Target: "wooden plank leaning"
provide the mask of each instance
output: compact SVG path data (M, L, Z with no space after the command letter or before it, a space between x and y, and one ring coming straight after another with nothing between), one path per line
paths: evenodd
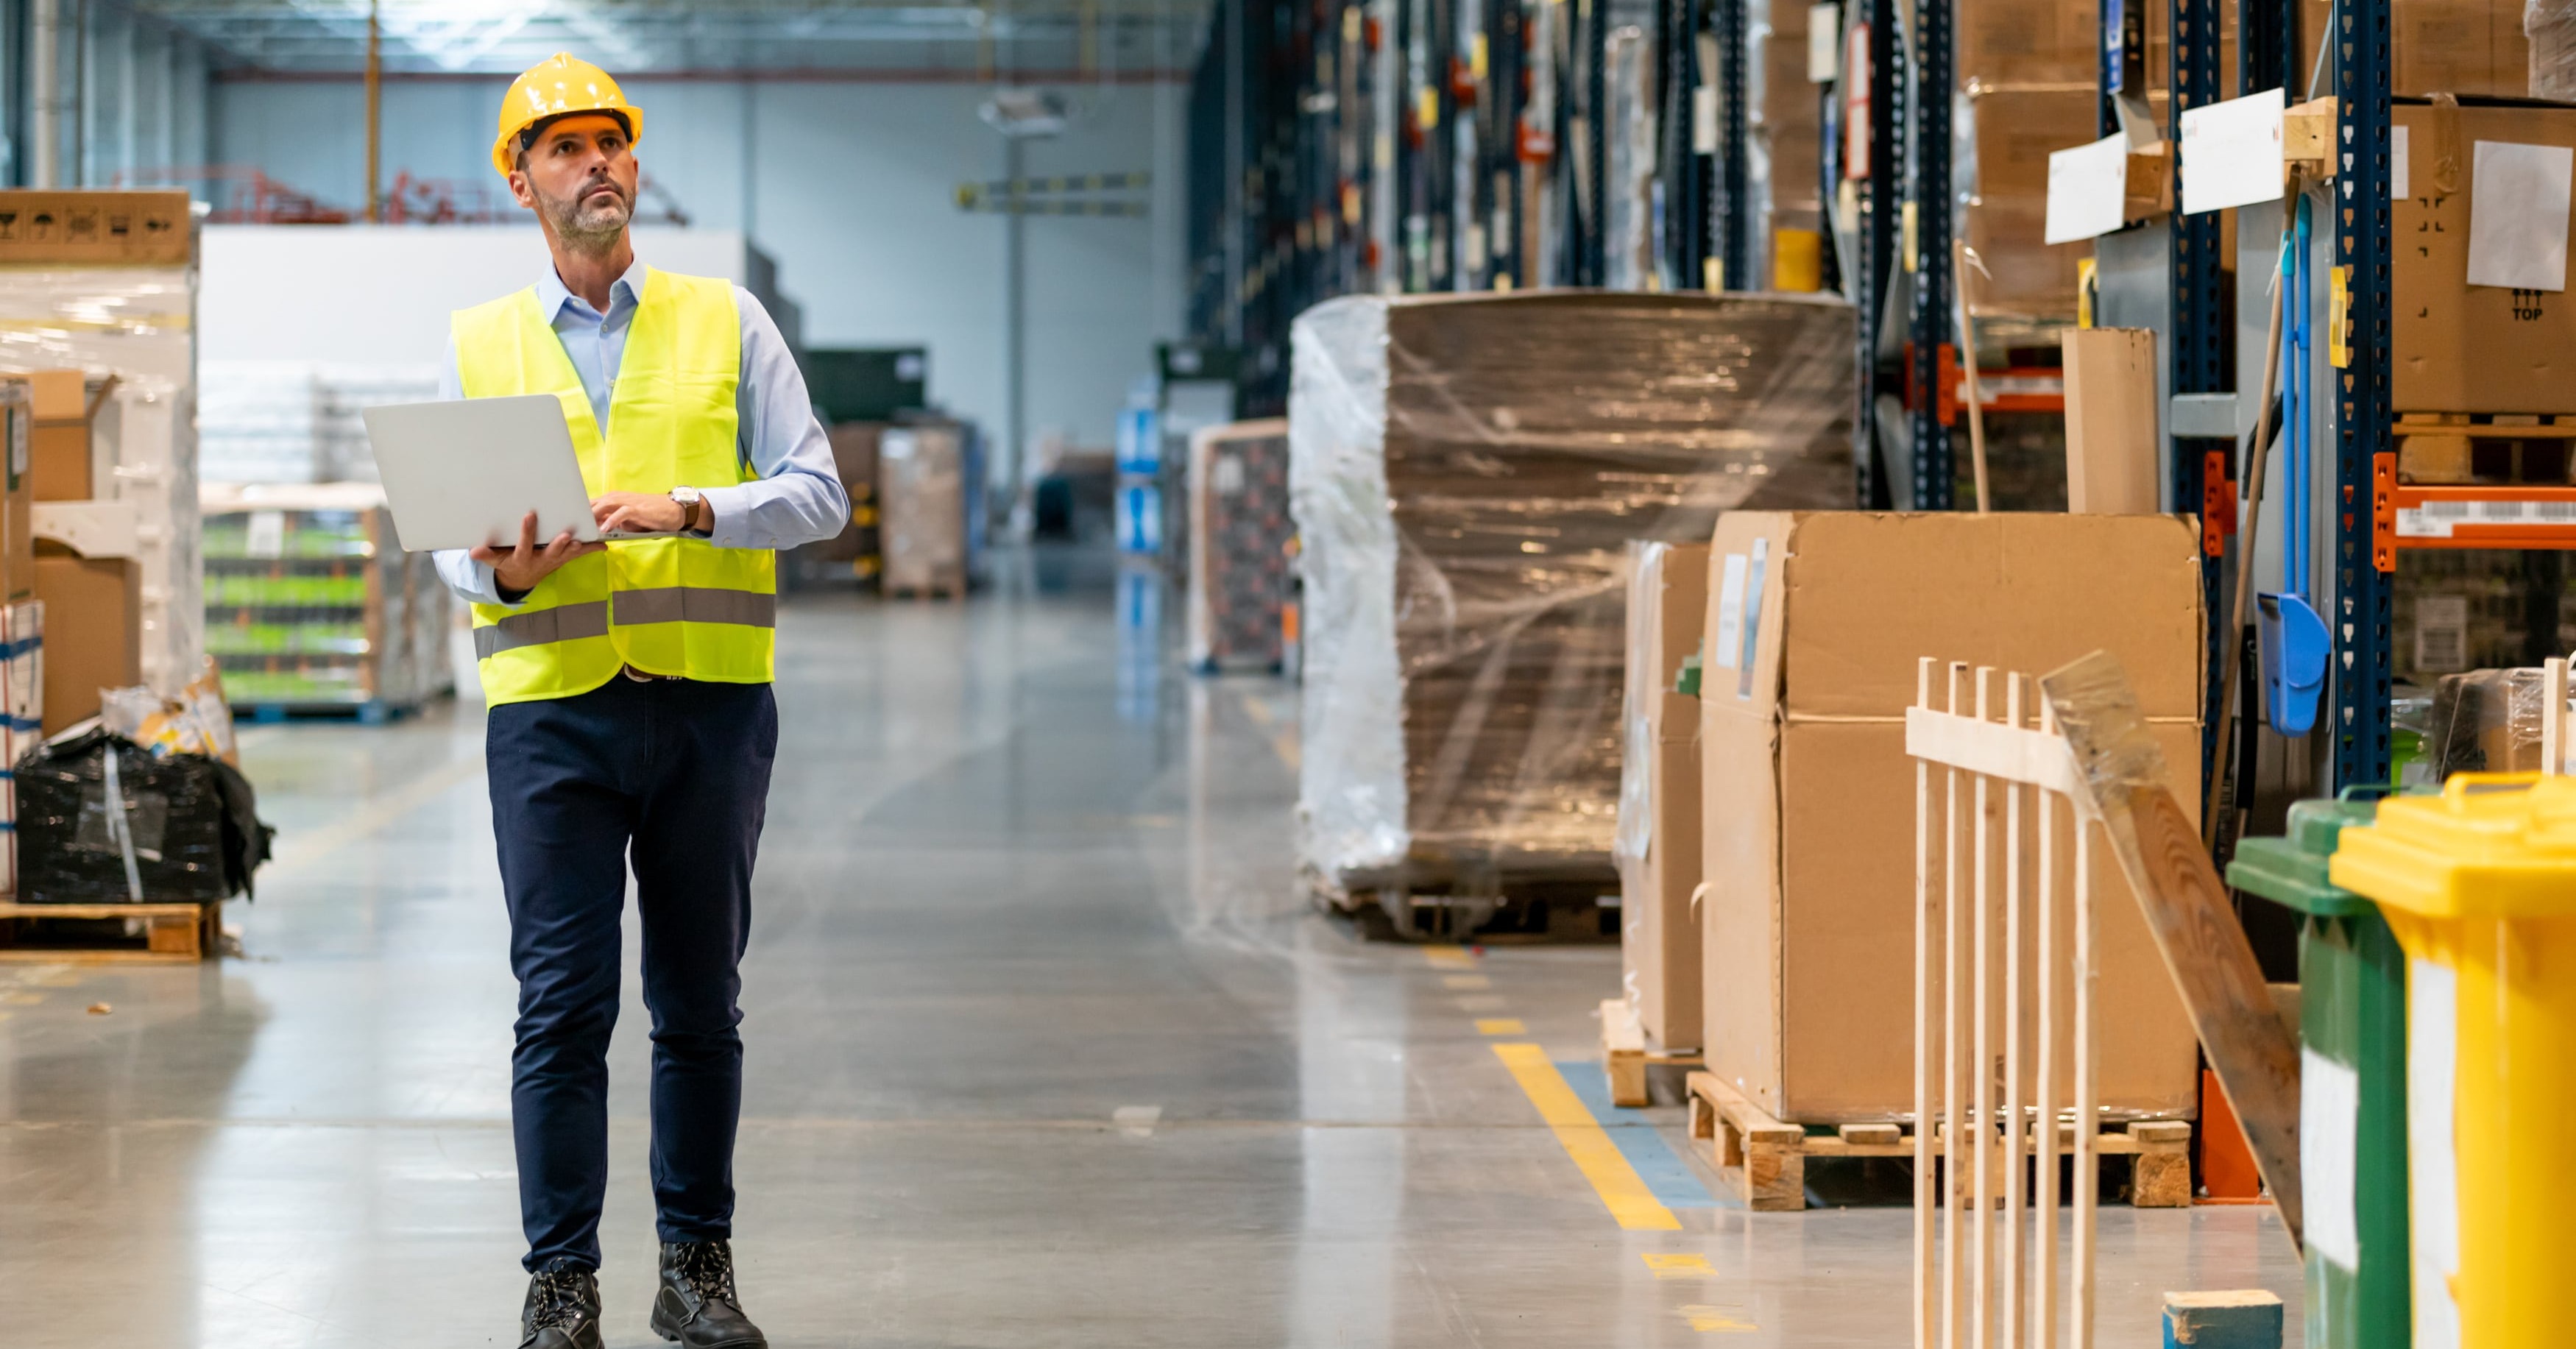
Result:
M2257 1165L2294 1244L2301 1244L2298 1048L2277 1013L2256 959L2201 838L2171 793L2166 763L2152 739L2129 680L2115 657L2100 651L2042 677L2042 690L2075 759L2078 808L2099 820L2185 1003L2208 1061L2247 1136Z

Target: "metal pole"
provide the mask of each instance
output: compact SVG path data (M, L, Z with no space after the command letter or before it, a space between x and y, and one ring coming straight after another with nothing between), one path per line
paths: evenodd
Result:
M381 175L381 36L379 0L369 0L365 77L365 218L370 224L382 221Z
M62 129L60 120L61 50L61 0L31 0L31 60L30 65L31 143L30 185L43 190L60 186Z
M1006 453L1008 498L1014 511L1017 507L1024 483L1026 367L1025 362L1026 315L1025 214L1022 140L1017 136L1005 136L1008 213L1006 217L1006 293L1007 435Z
M90 99L89 31L90 9L89 0L78 0L74 13L74 56L70 91L66 103L71 123L72 142L69 168L72 186L88 186L87 122Z

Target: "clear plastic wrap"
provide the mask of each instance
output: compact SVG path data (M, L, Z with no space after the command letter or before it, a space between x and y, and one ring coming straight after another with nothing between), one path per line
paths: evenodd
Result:
M2576 0L2526 0L2523 15L2524 32L2528 41L2528 95L2533 98L2564 102L2576 101Z
M2538 771L2543 766L2544 672L2538 668L2480 669L2440 677L2425 724L2422 761L2434 766L2430 781L2437 784L2455 773Z
M143 673L145 682L165 696L174 695L200 668L203 645L194 371L195 267L56 265L0 268L0 371L17 372L74 368L119 379L94 433L113 448L113 471L99 486L100 497L133 505L141 530Z
M970 540L966 438L963 428L947 423L927 423L889 428L878 439L884 584L889 591L934 591L962 595L967 587Z
M1618 798L1629 542L1704 540L1725 508L1848 507L1852 319L1839 299L1800 296L1555 292L1535 295L1335 299L1296 320L1290 414L1291 502L1301 535L1306 649L1300 818L1302 866L1327 894L1448 876L1609 876Z
M1622 881L1622 895L1643 893L1632 872L1647 856L1653 829L1653 722L1647 708L1658 687L1657 673L1632 662L1625 666L1621 718L1621 749L1619 795L1612 853ZM1627 651L1648 650L1651 632L1660 619L1656 610L1660 560L1671 544L1663 541L1639 540L1630 542L1625 637Z

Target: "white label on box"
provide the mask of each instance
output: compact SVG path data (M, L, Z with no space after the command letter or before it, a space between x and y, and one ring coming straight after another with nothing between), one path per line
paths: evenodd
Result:
M2451 673L2468 669L2470 662L2467 647L2468 599L2462 595L2426 595L2417 597L2414 607L2414 669L2423 673Z
M1744 614L1739 664L1737 697L1750 700L1753 692L1769 539L1755 539L1751 551L1745 588Z
M2576 165L2576 151L2568 147L2482 141L2474 142L2467 279L2469 285L2556 292L2566 289L2566 263L2572 165Z
M284 511L262 510L248 513L245 553L248 558L275 559L283 556L285 525Z
M2409 1161L2414 1349L2457 1349L2461 1343L2460 1312L2451 1290L2460 1265L2457 1156L2454 1134L2456 1110L2457 978L2453 968L2424 958L2409 961L2406 1094Z
M2409 127L2397 125L2391 127L2391 200L2404 200L2410 196L2410 150Z
M1714 155L1718 148L1718 119L1717 88L1712 84L1702 84L1693 90L1692 111L1692 151L1700 155Z
M1743 554L1727 554L1723 562L1717 630L1708 653L1709 662L1719 668L1734 669L1738 661L1738 650L1742 637L1748 558Z
M2283 127L2285 108L2283 90L2276 88L2258 94L2183 111L2180 120L2179 146L2183 213L2195 214L2281 199L2284 191Z
M1808 12L1808 46L1807 75L1811 83L1828 84L1839 78L1839 63L1841 27L1840 7L1837 3L1811 5Z
M2116 133L2088 144L2054 152L2050 155L2044 242L2052 245L2089 239L2119 229L2125 222L2127 140L2124 134Z
M2306 1247L2348 1272L2358 1271L2359 1245L2355 1207L2355 1178L2359 1102L2357 1073L2352 1067L2321 1056L2313 1048L2303 1048L2301 1058L2300 1170Z
M1234 454L1219 454L1214 459L1211 485L1217 494L1223 496L1239 495L1243 491L1246 481L1246 472L1241 456Z

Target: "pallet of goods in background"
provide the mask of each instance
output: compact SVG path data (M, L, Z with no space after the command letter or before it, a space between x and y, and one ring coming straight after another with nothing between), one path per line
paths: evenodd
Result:
M962 599L968 591L977 536L977 502L981 478L972 428L956 422L922 421L886 428L878 438L879 535L883 550L883 587L888 596Z
M206 634L232 704L247 714L271 717L297 713L340 712L380 721L454 691L448 636L454 612L450 597L429 556L401 550L380 488L371 484L313 484L210 489L204 502L206 554Z
M1294 527L1289 517L1287 422L1276 418L1226 424L1197 431L1191 438L1185 488L1189 499L1187 658L1193 669L1210 674L1229 669L1280 670L1286 653L1285 609L1291 598Z
M1613 892L1630 541L1704 541L1722 511L1773 505L1840 506L1849 503L1853 318L1839 299L1803 296L1563 293L1330 300L1297 320L1290 488L1304 571L1300 865L1319 903L1405 936L1488 928L1595 938Z

